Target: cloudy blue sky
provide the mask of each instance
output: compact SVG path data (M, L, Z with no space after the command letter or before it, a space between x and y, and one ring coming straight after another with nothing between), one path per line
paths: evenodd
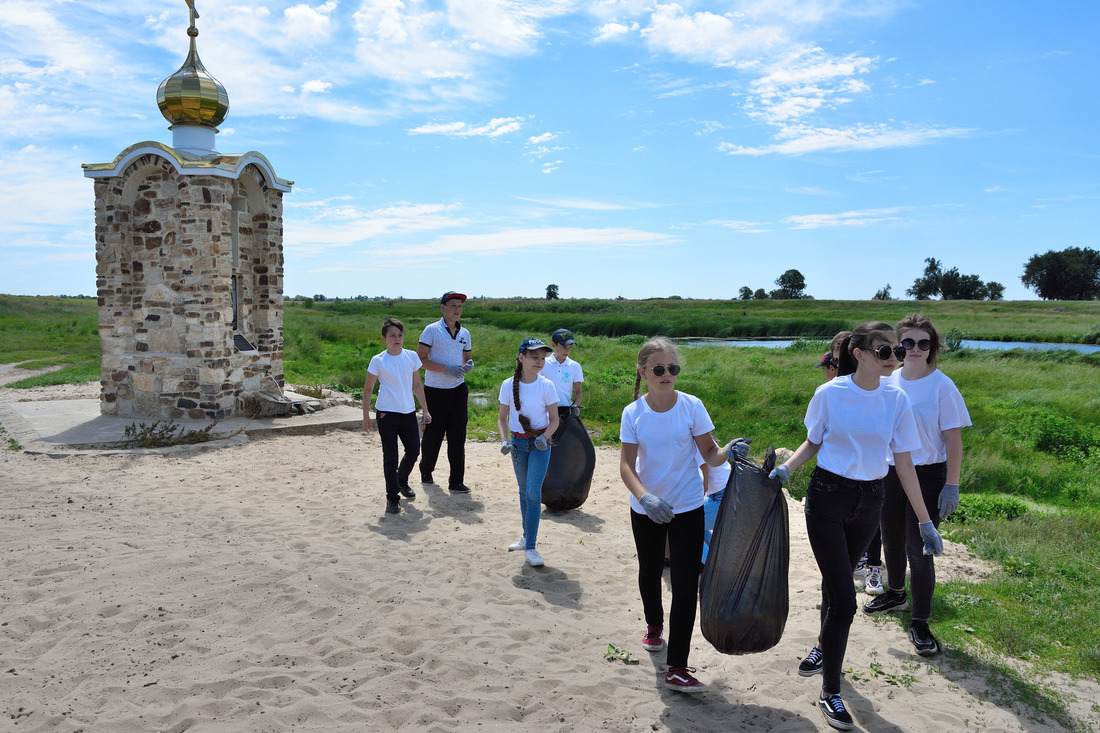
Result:
M1045 3L1011 0L744 0L664 3L629 0L330 0L319 2L197 0L200 58L229 91L231 109L216 141L220 152L261 151L295 188L285 200L285 293L430 297L450 288L485 297L538 296L553 282L563 297L734 297L741 285L771 289L782 271L797 268L817 298L866 299L889 282L897 297L921 274L925 257L1005 285L1008 299L1034 298L1018 281L1028 256L1069 246L1097 246L1100 227L1100 2L1084 0ZM154 100L158 83L180 67L187 49L185 0L0 0L0 292L19 294L95 294L93 188L79 164L110 162L123 148L142 140L172 141Z

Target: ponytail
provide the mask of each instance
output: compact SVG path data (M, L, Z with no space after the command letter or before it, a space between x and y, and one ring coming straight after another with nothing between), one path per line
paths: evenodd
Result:
M522 364L517 357L517 362L515 371L513 375L513 399L518 419L525 433L530 434L533 430L529 419L521 413L520 398L520 386L522 374Z
M850 334L843 339L840 345L840 356L838 370L838 376L846 376L852 374L856 371L856 362L850 350L851 338Z
M641 372L641 367L636 367L636 376L634 386L633 396L635 401L639 398L640 394Z

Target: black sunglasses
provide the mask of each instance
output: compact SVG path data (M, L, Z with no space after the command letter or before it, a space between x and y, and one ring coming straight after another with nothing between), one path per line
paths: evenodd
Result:
M900 343L901 347L907 351L912 349L915 347L922 351L930 351L931 343L930 339L923 339L916 341L910 338L905 338Z
M906 349L901 346L891 348L888 344L880 344L878 347L868 348L867 351L875 355L880 361L887 361L892 354L899 360L904 360L906 353Z
M650 367L652 374L659 377L664 375L666 369L665 365L657 364ZM681 371L681 366L675 363L668 366L667 370L671 376L677 376Z

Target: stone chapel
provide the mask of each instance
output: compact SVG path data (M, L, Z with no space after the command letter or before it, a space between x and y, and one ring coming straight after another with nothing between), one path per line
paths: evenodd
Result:
M230 102L224 86L205 69L197 52L194 2L190 0L189 50L182 67L160 84L156 101L172 132L172 146L146 140L127 147L111 163L83 165L84 175L94 180L97 290L101 344L101 414L165 419L219 419L237 414L256 415L259 403L283 402L283 304L282 197L294 183L277 177L271 164L261 153L225 154L215 150L217 128L227 117Z

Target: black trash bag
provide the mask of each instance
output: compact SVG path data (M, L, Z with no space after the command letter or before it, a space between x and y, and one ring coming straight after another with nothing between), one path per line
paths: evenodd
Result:
M788 613L789 531L787 506L781 483L767 477L775 464L774 446L769 446L762 468L748 459L737 458L718 511L708 556L701 579L700 622L703 635L718 651L727 654L744 654L762 652L776 645L781 639Z
M588 497L595 468L595 449L581 419L569 416L569 408L559 408L560 425L553 437L553 445L547 472L542 489L542 502L549 510L560 511L574 509L582 505Z

